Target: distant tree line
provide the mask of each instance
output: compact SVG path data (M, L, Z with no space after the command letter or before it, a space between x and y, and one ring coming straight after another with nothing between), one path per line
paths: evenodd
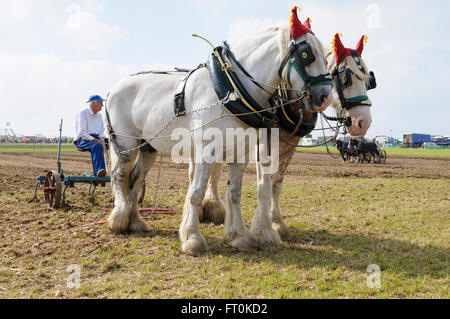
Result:
M57 144L58 142L58 138L54 137L33 136L25 137L24 137L23 137L2 136L1 138L0 136L0 143L19 143L40 144ZM61 140L62 143L72 143L73 139L72 137L62 137Z

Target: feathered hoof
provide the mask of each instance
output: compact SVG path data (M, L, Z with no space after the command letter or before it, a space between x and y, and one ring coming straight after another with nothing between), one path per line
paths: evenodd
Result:
M225 212L225 207L222 201L219 199L205 198L202 203L203 213L203 222L211 222L217 225L218 224L223 224L224 222L226 211Z
M140 233L144 232L148 232L149 230L147 226L146 222L139 217L135 218L130 222L129 231L132 232Z
M273 222L272 225L273 230L278 233L279 237L283 240L287 240L290 236L290 233L288 228L285 224L284 222L280 221L278 222Z
M232 247L242 252L252 252L256 250L257 246L255 241L251 236L247 235L248 236L241 236L232 241L231 244Z
M202 252L206 251L209 249L205 239L201 234L191 234L187 240L183 242L182 241L182 245L181 250L186 254L192 256L197 256Z
M117 234L122 234L128 232L129 226L129 219L127 215L128 214L120 214L118 213L116 208L114 208L111 214L108 218L108 226L110 231Z
M272 229L263 229L265 230L261 230L253 231L251 232L255 242L258 249L268 249L281 245L281 241L280 237L277 232L276 232Z

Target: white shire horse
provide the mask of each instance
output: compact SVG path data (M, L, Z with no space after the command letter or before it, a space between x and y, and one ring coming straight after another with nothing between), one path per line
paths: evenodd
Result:
M347 126L348 132L353 136L361 136L365 135L371 124L370 102L367 96L367 91L376 87L376 81L373 73L369 72L361 56L366 38L365 36L359 41L355 51L344 47L337 33L333 42L333 50L327 54L327 62L328 70L333 76L335 85L333 87L333 105L338 117L351 119L351 125ZM283 240L289 237L289 231L282 219L280 212L280 199L285 172L296 150L296 146L300 141L299 137L294 136L289 141L292 145L280 141L279 154L279 169L272 177L271 219L273 228ZM211 221L215 223L222 223L224 219L225 209L219 194L218 185L221 172L221 165L217 164L211 176L205 198L203 202L203 212L204 220ZM313 114L304 109L304 119L309 120ZM281 128L280 135L288 135Z
M209 178L216 162L210 162L213 150L208 147L212 140L193 134L200 127L214 128L225 136L227 129L245 130L249 127L220 104L207 68L200 68L189 77L185 87L185 116L175 117L174 112L174 96L180 83L186 77L178 75L144 74L129 77L118 83L109 94L106 111L112 146L117 157L113 162L112 184L115 195L114 207L108 219L109 229L116 233L147 230L146 224L138 215L138 194L148 171L154 163L158 152L169 153L178 142L170 137L175 129L183 128L189 132L194 151L190 158L196 160L189 173L191 183L187 192L179 234L182 252L195 256L208 249L205 239L199 232L199 216L202 211L202 203ZM269 99L281 81L289 82L299 96L307 91L310 98L305 99L312 110L321 112L332 102L331 84L309 83L297 72L288 73L285 67L281 69L281 77L278 73L281 63L288 54L296 57L291 59L295 68L303 70L309 79L323 79L327 73L326 62L321 43L298 20L295 7L291 15L291 27L275 27L250 37L244 42L231 48L237 60L255 80L273 88L272 93L262 89L246 78L240 77L247 91L259 105L267 105ZM247 163L227 163L228 177L225 235L233 240L231 245L243 251L274 246L280 243L279 235L272 229L270 216L271 174L259 175L259 209L253 221L251 231L246 230L241 214L240 207L242 180ZM308 64L302 64L301 56L311 58L298 50L306 44L316 59ZM228 143L221 154L235 154L234 146L229 150ZM260 149L265 150L269 146L261 142Z

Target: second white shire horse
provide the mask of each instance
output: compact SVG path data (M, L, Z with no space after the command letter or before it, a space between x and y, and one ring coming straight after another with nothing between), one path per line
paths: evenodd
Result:
M208 70L203 67L191 74L185 84L184 111L181 116L174 115L174 97L185 75L143 74L128 77L117 84L110 92L106 108L108 127L110 131L112 148L117 157L112 168L112 184L115 195L114 207L108 219L110 230L116 233L147 230L146 223L138 216L138 195L146 175L154 163L159 151L169 154L179 141L172 138L175 130L182 128L189 132L193 152L190 156L195 163L189 173L191 183L187 192L179 234L182 252L194 256L208 249L206 241L199 231L199 216L202 211L202 202L210 175L216 163L210 159L215 151L209 147L211 139L193 134L200 128L212 128L227 137L227 129L245 130L249 127L220 103ZM328 76L323 48L317 38L299 22L295 7L291 14L291 27L275 27L246 39L243 43L230 47L236 59L247 72L253 76L253 81L241 75L241 80L250 96L260 105L268 105L268 101L277 86L283 81L289 84L297 93L298 98L305 96L310 109L317 112L325 109L332 102L331 83L324 81ZM262 164L258 164L258 210L253 220L251 230L247 231L241 215L240 206L242 179L247 163L231 162L227 159L228 181L226 200L225 235L233 240L231 246L243 251L274 246L281 242L279 235L273 230L270 215L270 201L272 194L271 174L264 172ZM235 154L244 150L237 150L223 143L223 154ZM285 57L298 71L287 72ZM259 150L268 150L267 142L260 141ZM254 81L262 82L268 90L256 85ZM309 51L297 52L306 45ZM316 80L309 83L304 78ZM303 63L302 58L310 62Z
M339 118L349 118L350 123L346 124L348 132L353 136L364 136L371 125L372 119L370 108L371 104L366 91L376 88L376 82L374 73L369 71L361 55L367 38L363 36L354 50L344 47L341 41L339 34L335 34L333 42L333 51L328 52L327 59L328 69L333 76L334 81L333 92L333 106ZM300 142L300 137L294 136L288 141L292 144L280 143L279 152L279 162L278 171L272 175L272 192L271 215L273 228L283 240L289 237L289 231L282 219L280 207L280 200L283 181L287 168L297 149L296 145ZM222 170L221 165L217 164L210 179L203 205L204 210L200 216L206 220L218 224L224 222L225 209L219 193L219 180ZM280 131L280 135L286 135L287 132ZM305 114L305 118L309 115Z

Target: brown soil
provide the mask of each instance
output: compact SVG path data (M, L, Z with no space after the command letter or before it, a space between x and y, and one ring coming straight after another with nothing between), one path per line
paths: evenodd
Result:
M427 178L431 179L450 178L450 160L445 158L389 157L386 164L359 164L345 163L339 159L333 158L326 153L301 151L296 153L287 171L286 180L294 179L328 178L332 177L365 178ZM19 191L23 193L30 192L35 182L36 177L56 168L56 155L52 153L0 153L0 192L10 192ZM61 159L62 165L65 174L79 175L85 173L91 173L90 154L75 152L64 152ZM187 164L181 164L173 176L178 186L186 185L187 169ZM163 183L172 176L175 165L169 162L164 157L162 174L160 178ZM159 169L158 161L147 177L147 185L154 183ZM246 179L252 179L255 172L254 165L250 164L247 170Z
M53 288L47 286L49 281L47 277L52 275L37 271L34 278L29 277L33 269L25 269L31 259L37 268L54 262L56 268L62 267L54 258L61 252L66 252L66 258L75 260L81 256L87 256L99 247L103 249L123 243L122 236L111 236L106 227L98 228L94 231L82 229L80 225L94 221L99 217L104 218L113 206L109 196L109 187L96 190L96 206L89 203L88 185L78 185L68 191L68 206L56 211L48 210L43 203L42 188L38 189L39 201L29 202L32 198L36 177L56 168L56 155L52 153L0 153L0 270L5 269L5 273L14 272L13 278L18 283L33 280L33 286L45 290ZM387 164L382 165L368 164L347 164L338 159L333 159L327 153L297 152L288 170L285 182L301 179L305 180L336 177L357 178L409 178L446 179L450 177L449 159L424 159L409 157L400 157L388 158ZM85 172L92 172L89 154L74 152L64 152L62 156L62 164L65 174L80 175ZM181 198L187 187L187 165L183 165L174 175L174 184L169 191ZM156 181L159 165L158 162L147 177L147 190L150 191L151 185ZM172 175L173 169L162 169L161 184L165 185ZM255 182L255 167L250 165L247 171L245 182ZM169 240L177 241L177 229L163 230L157 232L166 234ZM59 285L64 285L65 269L58 269L61 274ZM15 283L2 282L0 277L0 288L4 285L10 289ZM163 163L164 168L175 168L174 164ZM182 200L177 200L174 205L182 208ZM71 260L64 260L63 266L70 264ZM159 218L162 224L165 217L155 217L157 222ZM67 258L67 251L72 256ZM222 179L226 179L225 173Z

